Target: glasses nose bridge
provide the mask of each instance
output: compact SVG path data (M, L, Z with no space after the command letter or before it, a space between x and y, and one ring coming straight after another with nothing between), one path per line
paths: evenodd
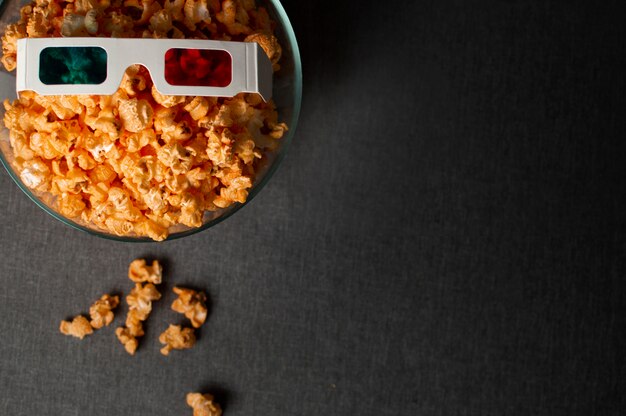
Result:
M111 64L112 70L119 73L121 82L125 74L136 66L145 68L152 81L156 82L157 78L160 78L159 74L163 71L159 69L164 65L164 57L165 50L160 50L164 48L143 48L138 45L131 50L117 51L113 54L114 60Z

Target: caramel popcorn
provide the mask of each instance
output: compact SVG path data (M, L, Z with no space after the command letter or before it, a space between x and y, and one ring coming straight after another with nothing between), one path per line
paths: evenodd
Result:
M129 355L134 355L138 346L138 342L137 338L130 333L129 329L120 327L116 329L116 335L119 341L120 341Z
M122 126L128 131L132 133L138 133L150 126L153 120L153 109L149 102L144 99L140 100L134 99L122 100L118 103L118 109L119 115L122 121Z
M273 34L265 32L258 32L251 34L245 38L245 42L255 42L259 44L265 52L270 59L273 65L274 70L276 71L280 69L278 63L282 55L282 49L278 40Z
M161 284L162 280L162 267L157 260L153 261L151 266L147 266L145 259L137 259L132 261L129 267L128 276L130 280L136 283L143 283L148 282L154 284Z
M263 158L277 148L288 127L279 121L274 102L265 103L257 94L241 94L231 98L166 96L156 90L146 68L133 64L127 70L116 93L110 96L40 96L31 91L22 91L14 102L4 101L4 124L9 131L13 166L25 185L50 200L61 214L83 225L121 236L145 236L157 241L165 240L174 227L200 227L212 212L246 201ZM257 42L266 52L277 72L282 52L281 46L273 33L274 25L265 8L257 5L254 0L78 0L66 2L58 0L36 0L21 8L19 21L7 26L2 38L2 63L9 72L16 69L17 39L27 37L91 36L208 39Z
M67 321L61 321L60 328L60 332L66 335L70 335L80 339L82 339L87 335L93 334L93 329L88 319L81 315L77 315L71 322Z
M178 325L170 325L167 330L162 333L159 337L159 341L165 346L159 351L164 355L169 355L170 351L174 349L180 350L185 349L190 349L195 345L196 339L193 328L182 328Z
M161 295L152 283L147 283L143 285L139 283L136 283L135 288L132 289L130 294L125 298L129 307L129 311L134 312L139 318L142 321L146 320L152 310L152 301L160 299Z
M89 312L91 319L90 325L95 329L98 329L108 325L114 320L114 313L111 311L119 305L119 296L112 296L105 294L90 307Z
M158 261L154 260L151 266L146 265L145 259L137 259L132 261L129 267L128 277L131 281L135 282L135 286L126 298L126 301L129 307L125 323L125 327L120 327L116 329L116 335L118 339L124 346L126 351L133 356L138 346L138 337L142 337L144 333L142 322L148 318L152 310L152 302L162 298L160 293L154 285L162 283L162 268Z
M203 292L197 292L191 289L182 288L178 287L174 287L173 290L179 297L172 303L171 308L177 312L185 315L185 317L189 319L194 328L198 328L204 324L207 316L207 308L205 304L206 296Z
M221 416L222 412L221 408L219 404L214 402L214 398L211 394L205 393L206 394L196 393L188 393L186 399L188 405L194 409L193 416Z
M116 329L116 333L118 340L122 343L129 354L133 355L138 345L137 338L144 335L142 322L146 320L152 311L152 302L156 300L160 299L161 295L152 283L147 283L143 285L137 282L135 288L132 289L130 294L125 298L129 307L129 311L126 318L125 327L120 327Z

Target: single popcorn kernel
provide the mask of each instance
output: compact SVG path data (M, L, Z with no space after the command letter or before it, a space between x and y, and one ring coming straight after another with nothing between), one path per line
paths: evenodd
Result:
M114 320L114 313L112 312L119 304L119 296L112 296L105 294L90 307L89 312L91 319L90 325L95 329L98 329L108 325Z
M145 259L137 259L130 263L128 274L129 279L137 283L148 282L154 284L160 284L162 281L162 267L157 260L152 261L152 266L147 266Z
M190 349L195 345L196 339L193 328L182 328L178 325L170 325L167 330L162 333L159 338L160 343L165 344L163 348L159 351L165 356L169 355L170 351L174 349L180 350L185 349Z
M191 289L182 288L178 287L174 287L173 290L179 297L173 302L171 308L175 311L184 315L190 320L193 327L198 328L204 324L207 316L207 308L205 304L206 296L203 292L197 292Z
M138 346L138 341L135 336L132 335L127 328L120 327L116 329L116 335L118 339L123 345L125 349L130 355L134 355Z
M276 72L281 67L277 64L282 55L282 49L277 38L270 33L261 32L251 34L245 38L245 42L254 42L259 44L266 54L272 63Z
M93 333L93 329L88 319L81 315L80 315L73 318L72 322L65 321L61 321L60 328L60 332L65 335L69 335L73 336L82 340L85 336Z
M123 127L128 131L135 133L137 133L145 129L151 125L153 120L153 110L149 102L144 99L140 100L134 99L123 100L119 102L118 108Z
M186 399L188 405L193 408L194 411L193 416L221 416L222 412L221 408L219 404L214 402L214 398L211 394L207 393L203 394L199 393L188 393Z
M147 283L144 285L137 283L135 287L131 291L131 292L126 298L127 303L130 311L135 311L142 321L146 320L152 310L152 302L161 298L161 295L152 283Z
M144 335L143 325L142 323L144 317L139 314L136 310L130 310L128 313L125 324L127 329L132 336L136 337L140 337Z

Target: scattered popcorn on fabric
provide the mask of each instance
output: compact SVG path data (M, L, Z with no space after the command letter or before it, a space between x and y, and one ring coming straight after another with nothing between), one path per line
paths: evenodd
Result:
M91 305L89 310L90 320L81 315L76 316L72 321L62 321L59 328L61 333L82 339L87 335L92 334L94 329L99 329L110 324L114 318L113 310L119 305L119 297L105 294Z
M154 285L162 283L162 268L158 261L154 260L151 266L147 266L145 259L135 259L129 266L128 276L131 281L135 282L135 286L126 298L129 309L126 317L125 326L117 328L115 333L119 341L130 355L134 355L138 346L138 338L144 336L143 322L147 320L152 310L152 303L160 299L161 294Z

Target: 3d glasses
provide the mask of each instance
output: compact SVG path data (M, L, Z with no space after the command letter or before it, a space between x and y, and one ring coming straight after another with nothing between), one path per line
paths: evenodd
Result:
M124 72L130 65L141 64L147 68L157 90L164 95L207 96L231 97L242 92L258 93L267 102L272 96L272 64L260 46L255 43L184 39L132 39L87 37L83 38L26 38L17 40L17 91L31 90L41 95L112 95L119 88Z

